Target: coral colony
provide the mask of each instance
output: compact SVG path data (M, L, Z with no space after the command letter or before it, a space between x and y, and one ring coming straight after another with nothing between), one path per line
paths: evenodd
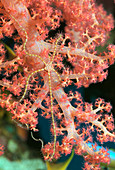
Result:
M92 132L96 131L97 135L96 138L101 143L109 141L115 142L114 123L110 103L100 98L96 99L95 103L90 103L84 102L82 97L77 89L82 86L87 87L92 83L102 82L103 80L107 78L107 68L114 63L115 55L115 46L111 44L107 47L107 51L101 54L95 50L97 46L103 46L109 37L109 32L114 28L114 21L110 13L108 16L102 5L98 6L94 0L8 0L0 0L0 37L1 41L0 48L0 72L1 76L0 83L1 90L0 99L0 106L11 112L12 116L12 119L24 125L34 131L38 131L35 125L39 124L39 115L36 109L41 109L41 114L45 119L49 119L52 123L50 129L53 138L52 142L48 142L42 149L44 160L51 161L54 159L59 159L62 154L69 155L74 147L75 154L82 155L86 162L83 169L100 169L99 166L100 162L108 163L109 165L110 159L107 151L103 148L98 151L96 149L97 143L89 147L87 142L94 142ZM4 44L4 37L12 38L14 41L14 46L13 51L15 52L12 59L8 59L6 56L7 49ZM74 85L74 92L71 88L66 93L65 88L69 86ZM0 154L3 154L3 146L0 144ZM66 23L62 31L60 28L62 23ZM61 136L61 142L57 139ZM5 92L9 90L9 94Z

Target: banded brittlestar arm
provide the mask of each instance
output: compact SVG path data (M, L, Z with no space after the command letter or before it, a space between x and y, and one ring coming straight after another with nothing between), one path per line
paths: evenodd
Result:
M29 81L33 74L34 75L36 73L46 70L44 68L43 69L39 69L31 73L27 78L24 92L20 100L18 101L21 102L23 100L26 94L29 82Z

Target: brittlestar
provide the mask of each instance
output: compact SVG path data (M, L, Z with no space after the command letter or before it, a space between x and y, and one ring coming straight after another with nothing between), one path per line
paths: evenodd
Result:
M25 88L24 92L20 100L19 99L19 103L23 100L26 94L30 78L36 73L43 71L47 71L48 75L49 88L51 103L51 116L53 128L54 134L54 140L53 153L49 159L50 160L52 160L53 156L54 158L56 143L56 132L55 123L53 109L53 96L52 91L51 76L51 72L55 72L55 73L57 76L60 82L61 80L61 79L59 75L55 69L54 69L52 64L55 56L56 52L57 45L62 36L60 33L59 39L58 37L55 43L53 54L52 58L49 57L51 56L48 56L50 61L47 63L38 55L34 54L31 54L26 51L26 44L28 40L28 36L26 31L25 30L18 22L14 17L10 15L15 21L24 32L25 34L25 41L23 45L23 48L26 54L27 55L31 57L37 57L44 63L45 67L34 71L27 77Z

